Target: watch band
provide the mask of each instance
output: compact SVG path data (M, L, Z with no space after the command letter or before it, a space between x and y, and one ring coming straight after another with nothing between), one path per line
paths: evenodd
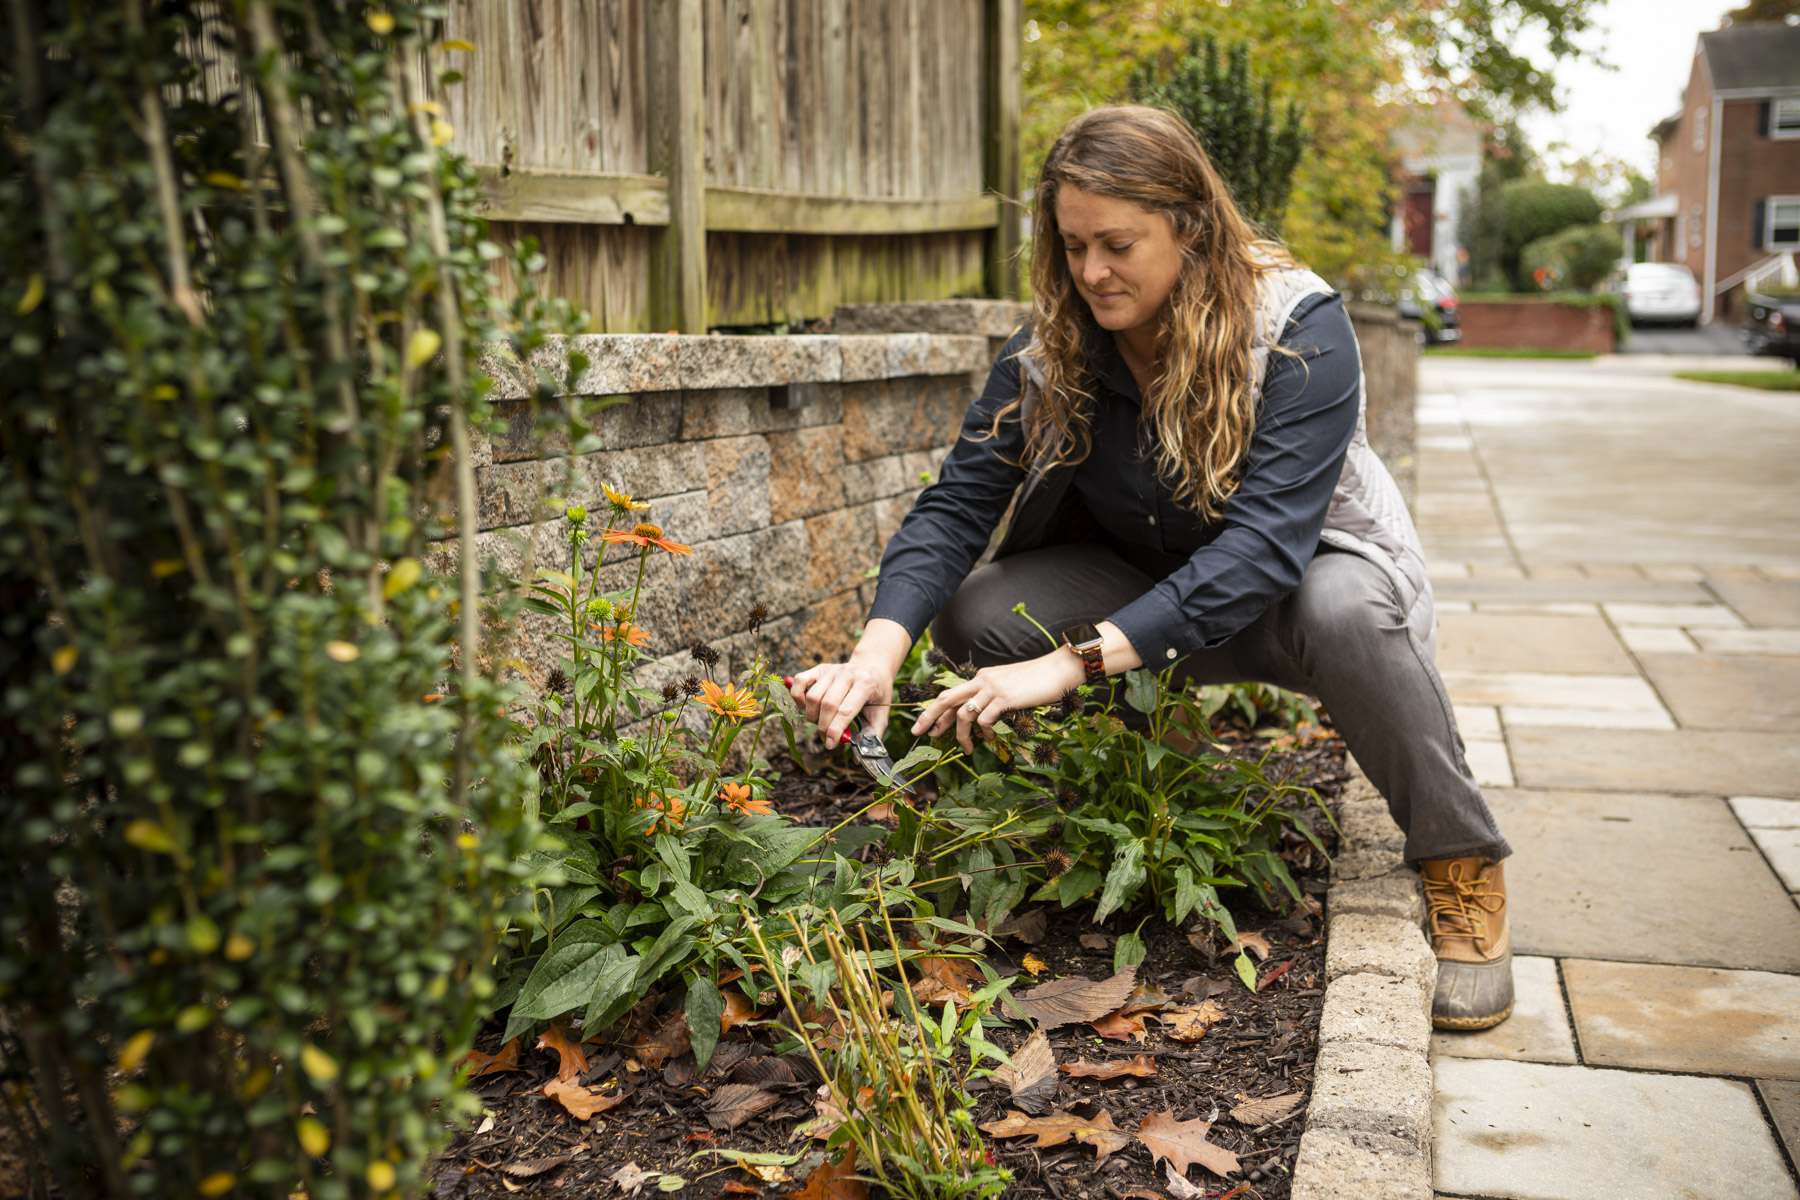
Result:
M1097 636L1078 643L1071 640L1065 640L1065 645L1081 659L1086 673L1086 684L1096 684L1103 682L1107 677L1104 664L1103 647L1103 639Z

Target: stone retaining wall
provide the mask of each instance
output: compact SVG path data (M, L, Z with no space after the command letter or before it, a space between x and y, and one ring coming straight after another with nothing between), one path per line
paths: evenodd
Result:
M653 686L694 668L686 647L704 640L730 658L760 648L777 668L794 669L848 650L872 599L871 567L957 434L964 411L991 364L989 341L981 336L900 335L735 337L600 335L565 338L544 352L549 361L576 349L590 360L570 395L552 409L535 410L515 368L492 363L505 430L476 444L480 553L514 576L528 579L534 567L570 565L562 500L580 500L592 513L585 563L593 565L606 510L600 484L609 483L653 504L644 517L693 550L692 556L651 553L639 617L656 660L640 678ZM509 639L531 682L540 686L561 653L547 619L527 614ZM632 586L636 554L612 547L601 580L608 590ZM565 405L591 415L594 436L570 446ZM749 610L760 602L771 614L757 635L747 631Z

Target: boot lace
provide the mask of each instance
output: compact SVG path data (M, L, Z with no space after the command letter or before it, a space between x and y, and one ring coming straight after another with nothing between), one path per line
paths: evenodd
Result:
M1492 878L1460 862L1450 863L1443 880L1423 879L1423 883L1427 904L1430 929L1433 936L1484 939L1488 936L1487 916L1500 913L1506 903L1504 893L1492 885Z

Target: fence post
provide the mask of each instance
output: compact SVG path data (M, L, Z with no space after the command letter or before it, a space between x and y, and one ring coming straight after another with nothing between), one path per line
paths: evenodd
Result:
M984 0L984 114L983 143L984 189L1002 197L998 223L989 241L986 268L986 291L993 297L1018 298L1020 289L1016 260L1020 242L1018 215L1013 203L1020 189L1020 106L1019 83L1021 18L1020 0Z
M704 221L705 137L703 76L704 60L702 0L659 0L651 5L646 29L650 170L668 179L670 223L656 235L650 284L652 328L696 334L707 332L706 242Z

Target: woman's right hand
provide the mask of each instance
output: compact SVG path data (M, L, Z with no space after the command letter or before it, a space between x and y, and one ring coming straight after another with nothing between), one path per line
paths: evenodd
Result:
M878 734L885 730L893 697L893 676L878 665L852 656L849 662L819 664L791 678L790 692L797 703L820 729L826 746L834 748L842 742L844 731L860 713L870 728Z

